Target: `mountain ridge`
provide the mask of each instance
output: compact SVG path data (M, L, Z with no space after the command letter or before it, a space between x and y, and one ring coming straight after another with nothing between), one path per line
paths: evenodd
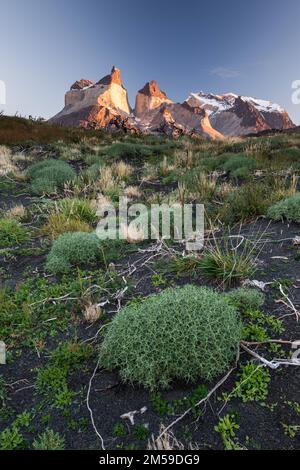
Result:
M120 70L113 65L111 73L105 76L97 82L85 79L77 80L65 95L65 108L48 121L68 126L81 126L87 128L103 129L111 131L121 130L134 133L162 133L176 137L183 134L192 135L198 135L213 139L221 139L226 137L239 136L276 129L281 130L293 128L294 124L285 110L279 105L270 101L239 95L233 93L217 94L200 92L196 93L190 93L187 99L182 103L174 103L160 87L155 80L148 82L137 93L134 109L130 107L127 91L123 84Z

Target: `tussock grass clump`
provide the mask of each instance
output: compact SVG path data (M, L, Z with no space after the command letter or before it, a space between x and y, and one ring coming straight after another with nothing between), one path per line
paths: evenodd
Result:
M267 216L272 219L277 221L283 219L294 222L300 222L300 192L295 194L295 195L285 199L270 207L267 213Z
M221 220L229 224L242 222L240 223L251 221L257 217L265 214L270 204L270 189L266 185L255 183L249 183L230 193L225 205L221 210L219 215Z
M23 242L28 241L30 237L29 232L19 223L15 219L2 218L0 221L0 248L9 247L20 244Z
M168 289L157 295L149 297L143 302L137 305L129 305L119 312L114 318L109 328L101 348L100 359L103 366L110 369L119 368L122 379L131 383L137 383L153 390L159 387L167 388L175 379L193 382L199 379L211 380L228 368L235 357L241 335L241 324L236 309L225 300L222 295L210 289L189 285L182 288Z
M243 249L235 249L232 245L230 238L224 240L224 242L220 244L215 241L207 249L199 263L200 271L209 279L220 282L225 286L235 285L243 280L251 277L255 271L255 260L253 256L254 247L244 243Z
M72 232L91 232L92 230L91 226L85 222L77 218L67 216L63 214L59 213L55 213L50 215L46 224L42 227L41 232L44 235L49 236L52 240L57 239L61 235L65 233Z
M73 218L85 223L93 225L97 222L97 217L95 209L91 205L90 201L86 199L72 198L66 198L62 200L57 204L57 211L64 215L65 217L69 218Z
M95 233L88 233L78 232L76 233L67 233L61 236L55 241L47 258L46 266L46 270L54 274L65 273L69 272L73 266L90 265L94 263L101 258L101 243Z
M112 166L112 170L113 174L117 179L118 180L122 181L126 181L129 179L133 172L133 168L128 164L122 161L119 161Z
M113 174L112 169L109 167L105 167L101 170L100 177L97 182L97 186L98 188L104 195L108 193L114 192L118 187L118 185L116 179Z
M58 160L50 159L35 164L30 167L29 168L26 173L27 178L30 180L32 192L35 194L48 194L55 193L59 189L63 187L64 183L71 180L75 178L76 174L72 167L65 162Z
M125 196L126 196L130 199L135 199L141 197L141 192L137 186L128 186L124 191Z

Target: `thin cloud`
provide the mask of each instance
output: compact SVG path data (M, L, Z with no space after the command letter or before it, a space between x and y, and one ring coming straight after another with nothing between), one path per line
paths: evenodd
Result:
M215 75L221 78L232 78L237 77L241 74L238 71L231 69L223 67L219 67L212 69L210 73L213 75Z

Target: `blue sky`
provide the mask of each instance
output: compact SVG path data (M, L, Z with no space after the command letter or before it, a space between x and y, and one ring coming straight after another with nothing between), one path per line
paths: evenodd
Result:
M257 0L247 1L227 0L210 2L199 0L115 0L110 2L101 0L80 1L74 0L0 0L1 13L0 44L1 63L0 80L5 81L7 90L7 104L0 106L6 113L50 117L62 109L65 92L76 79L85 78L98 80L110 70L113 64L121 68L124 84L128 90L130 101L133 106L136 93L148 80L155 79L170 98L176 101L183 101L192 92L233 92L271 100L285 106L296 123L300 124L300 106L291 103L292 81L300 79L299 47L300 43L300 0Z

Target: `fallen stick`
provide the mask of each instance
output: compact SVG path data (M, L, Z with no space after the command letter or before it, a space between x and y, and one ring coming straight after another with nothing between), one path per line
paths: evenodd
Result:
M287 359L283 360L274 360L270 361L264 358L255 352L248 348L245 344L241 343L241 347L247 352L255 358L259 360L261 363L270 368L274 370L275 370L284 365L300 366L300 360L291 360Z
M286 293L284 292L281 284L279 284L279 288L281 293L284 297L288 303L289 304L289 308L295 313L297 322L298 322L299 318L300 318L300 314L299 312L294 305Z
M89 402L92 384L95 377L100 364L100 357L95 368L92 376L89 382L89 384L86 401L87 407L90 414L92 425L97 436L100 439L102 450L105 451L104 443L103 439L101 435L98 431L94 421L93 411L92 410Z

